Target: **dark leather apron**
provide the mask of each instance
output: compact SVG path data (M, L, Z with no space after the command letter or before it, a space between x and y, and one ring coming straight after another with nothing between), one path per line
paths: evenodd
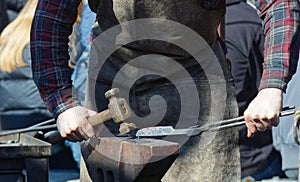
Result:
M113 82L122 90L128 90L130 106L134 113L141 117L146 117L151 113L166 111L161 122L155 123L140 121L139 127L151 125L172 125L176 127L186 127L196 124L201 124L238 116L234 88L228 64L226 60L221 46L218 40L217 27L225 11L225 2L216 0L107 0L99 0L99 7L90 8L97 11L97 20L103 32L122 23L134 20L141 20L145 18L155 18L174 21L191 29L203 38L204 42L215 56L220 66L225 82L217 80L210 81L205 72L207 68L201 67L189 52L172 43L182 39L186 35L178 34L178 30L170 28L162 29L153 27L153 35L157 29L161 30L157 34L164 33L170 35L169 42L154 40L136 40L118 48L105 60L100 64L98 63L106 46L105 41L117 43L121 36L100 38L94 40L91 51L86 100L86 107L100 111L107 108L108 101L103 94L112 86ZM237 129L229 129L211 134L206 134L188 139L181 147L181 153L164 177L162 181L240 181L240 171ZM173 59L189 73L192 77L174 77L176 87L168 80L156 75L145 76L135 81L133 85L125 85L126 78L131 76L125 74L116 81L115 79L120 70L133 59L150 54L166 56ZM180 112L183 106L180 99L188 99L189 88L195 85L200 102L198 112L199 118L190 118L189 108L185 114ZM89 163L93 163L85 153L91 153L89 149L85 148L87 141L82 144L82 150L86 166L89 172ZM111 133L117 133L118 129L114 122L105 124ZM167 108L163 108L160 101L150 98L154 95L160 95L166 102ZM176 122L181 115L185 115L186 120L192 120L196 123L180 123ZM142 28L129 31L125 37L130 38L135 31L148 31ZM179 69L169 73L169 75L184 75ZM224 101L224 111L218 112L220 101ZM139 67L131 66L128 72L134 74ZM182 88L186 88L184 98L177 90ZM157 73L159 69L149 66L150 70ZM224 90L215 88L224 83ZM156 107L149 108L149 99ZM199 46L199 54L206 54L203 50ZM161 70L173 69L171 65ZM193 101L188 103L187 107L192 107ZM124 27L120 26L120 32L124 31Z

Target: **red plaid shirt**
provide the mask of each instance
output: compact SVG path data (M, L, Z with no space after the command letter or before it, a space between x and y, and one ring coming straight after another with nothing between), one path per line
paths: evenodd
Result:
M260 89L273 87L282 89L284 91L286 90L287 84L296 70L298 61L299 49L300 37L296 34L296 30L298 26L299 20L299 4L298 0L268 0L259 0L254 2L260 12L260 16L263 21L263 26L265 34L265 44L264 57L265 57L263 70L262 81L261 79Z
M71 33L73 24L77 15L77 10L80 0L39 0L32 26L31 37L31 45L32 61L33 77L39 89L41 95L50 111L56 116L67 109L80 104L72 92L71 70L68 66L69 55L68 52L68 37ZM265 59L263 77L260 85L261 89L271 87L279 88L285 90L288 82L291 78L295 71L298 59L298 54L299 48L296 39L296 30L299 20L299 11L298 0L280 0L266 1L260 0L255 2L260 11L260 15L263 21L266 36L265 47Z

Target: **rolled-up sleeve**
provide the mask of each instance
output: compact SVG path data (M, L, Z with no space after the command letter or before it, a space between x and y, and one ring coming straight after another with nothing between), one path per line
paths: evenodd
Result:
M260 12L260 16L263 22L263 26L265 34L264 57L263 73L260 85L260 89L269 88L278 88L284 91L286 90L287 84L289 82L296 70L298 59L299 49L299 45L300 39L298 30L299 20L299 4L298 0L257 0L259 1L254 1L254 3Z
M79 0L39 0L36 10L31 29L30 45L31 49L32 63L33 78L39 90L41 96L45 102L49 111L51 111L56 118L62 111L80 104L74 95L73 96L71 76L72 72L68 65L69 56L68 49L69 36L71 33L73 24L77 16L77 8L80 2Z

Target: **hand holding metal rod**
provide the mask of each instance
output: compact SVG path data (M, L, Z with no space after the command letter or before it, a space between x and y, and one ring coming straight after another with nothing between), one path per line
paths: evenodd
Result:
M241 116L236 118L224 120L218 122L212 123L207 124L209 125L205 125L202 127L214 128L214 131L217 130L229 128L237 126L240 126L246 124L246 122L244 120L244 116ZM279 117L285 117L283 116L293 115L295 112L295 106L288 106L283 108L279 115Z
M185 129L175 129L171 126L164 126L150 127L141 129L136 132L134 137L154 137L172 135L183 135L192 136L199 135L203 132L208 131L216 131L233 127L240 126L245 124L244 117L242 116L240 117L224 120L217 122L207 124L202 126L198 125ZM289 106L283 108L280 114L280 117L291 115L295 113L294 106Z

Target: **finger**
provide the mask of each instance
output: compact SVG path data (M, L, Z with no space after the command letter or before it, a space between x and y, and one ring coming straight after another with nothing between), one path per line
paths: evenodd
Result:
M248 128L247 132L247 136L248 138L252 138L253 137L255 133L252 133Z
M66 133L61 130L63 129L58 128L58 130L62 138L66 138L67 137Z
M269 119L263 119L262 123L263 123L266 129L267 130L273 129L272 128L272 127L271 123Z
M79 134L80 133L84 140L88 140L89 138L87 134L86 136L86 134L82 129L80 126L78 129Z
M68 122L68 126L70 131L73 132L73 131L77 131L79 126L77 122Z
M272 129L272 125L270 120L268 119L263 119L262 122L265 127L266 130L268 130Z
M94 136L95 134L95 132L93 126L86 120L85 124L84 122L82 128L82 132L85 132L83 133L89 137L87 138L90 138Z
M57 125L57 128L60 134L63 138L66 138L68 133L69 135L71 133L67 128L60 125Z
M71 135L67 135L66 139L69 141L73 142L77 142L75 138Z
M97 112L96 111L88 110L87 112L89 117L97 114Z
M248 127L247 137L250 138L254 136L254 135L257 131L257 129L254 123L250 122L248 122L247 124L246 122L247 129Z
M73 142L82 141L82 139L73 132L71 134L67 135L67 139Z
M277 117L275 118L271 120L270 119L270 124L273 126L278 126L278 125L280 122L279 118Z
M266 130L266 126L260 121L257 121L255 124L255 125L257 129L257 131L265 131ZM265 123L265 122L264 121L264 123Z
M81 135L79 131L78 130L75 132L73 132L73 135L76 136L78 141L83 141L85 138Z
M259 119L255 120L255 124L257 128L258 131L262 131L262 132L267 130L267 129L271 127L271 125L269 119L268 119L264 117L261 118L263 119Z

